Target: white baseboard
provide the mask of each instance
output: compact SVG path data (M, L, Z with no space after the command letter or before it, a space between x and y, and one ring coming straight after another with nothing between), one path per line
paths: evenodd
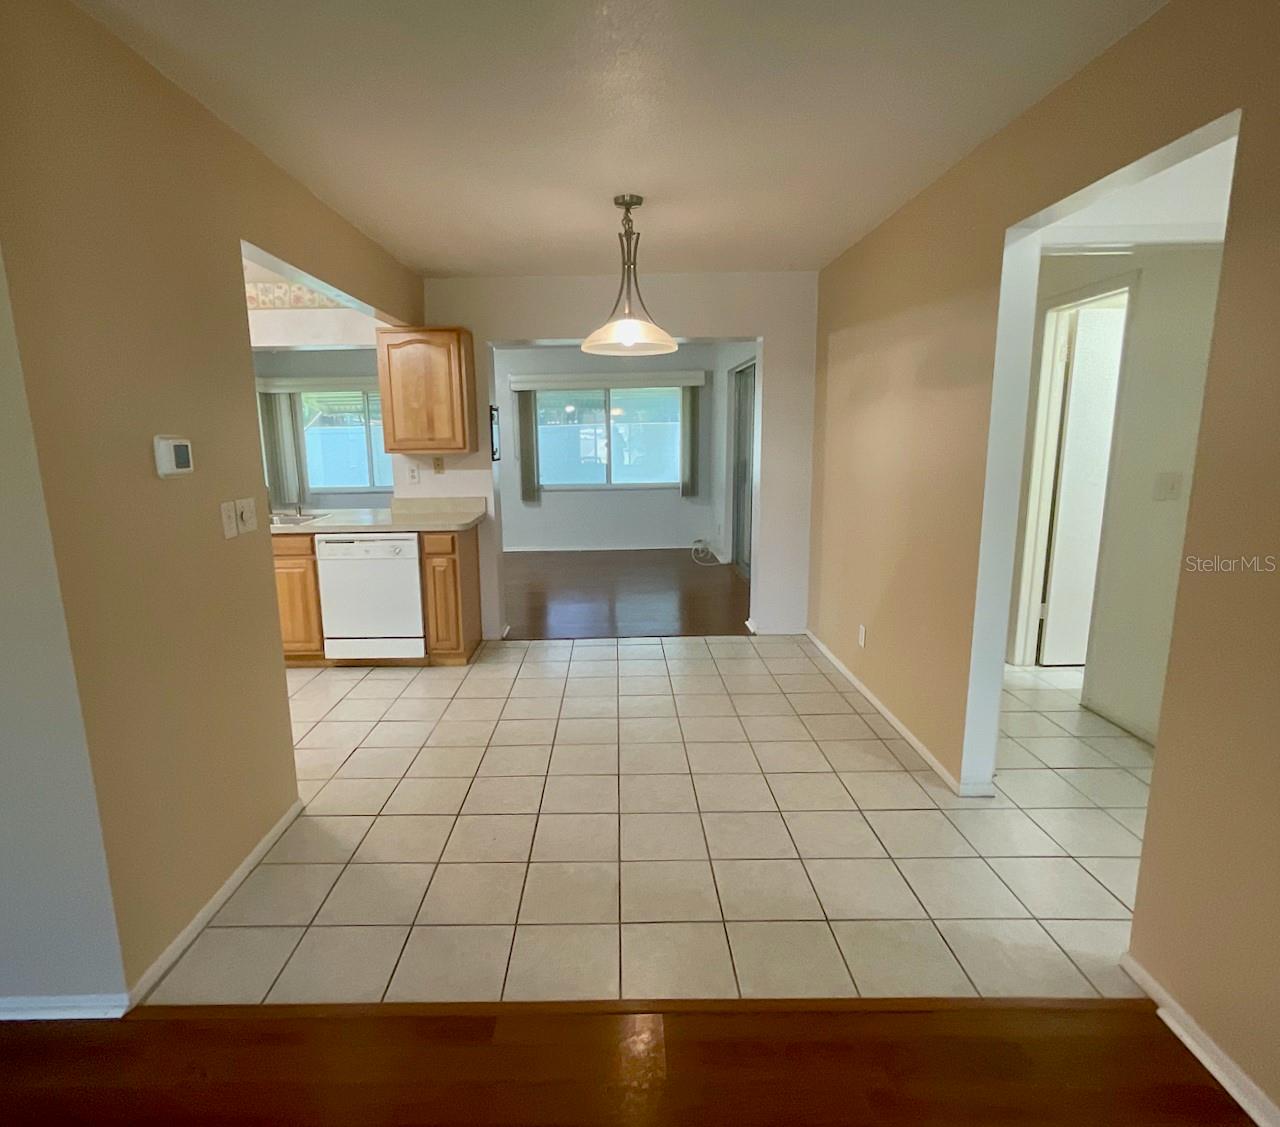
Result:
M1115 715L1106 704L1099 705L1091 699L1087 699L1082 695L1080 702L1081 706L1096 714L1127 733L1149 744L1154 745L1156 741L1156 733L1141 726L1133 724L1128 720Z
M60 995L0 997L0 1021L51 1020L118 1018L131 1006L128 993L95 995Z
M130 1008L139 1003L183 953L236 889L251 870L269 850L302 810L302 801L296 798L287 811L256 845L213 896L142 975L129 991L127 1001Z
M1280 1108L1217 1044L1182 1007L1164 986L1127 952L1121 959L1121 966L1158 1005L1158 1015L1250 1117L1261 1127L1280 1127Z
M878 698L866 685L847 668L822 640L811 631L806 629L805 634L836 667L898 732L901 737L922 757L953 792L962 797L989 797L995 794L995 789L991 786L960 783L941 763L937 758Z

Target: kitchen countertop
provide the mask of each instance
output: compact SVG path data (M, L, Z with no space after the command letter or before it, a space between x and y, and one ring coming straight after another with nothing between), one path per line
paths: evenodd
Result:
M270 525L271 535L328 533L397 532L437 532L462 531L471 528L484 519L487 510L485 498L449 498L445 499L416 499L392 502L391 508L338 509L320 510L325 514L305 523Z

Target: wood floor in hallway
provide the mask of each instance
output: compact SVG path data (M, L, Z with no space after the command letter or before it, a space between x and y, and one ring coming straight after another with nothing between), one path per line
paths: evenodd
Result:
M32 1022L0 1024L0 1092L7 1122L179 1127L188 1124L427 1125L432 1124L643 1125L647 1127L779 1124L971 1125L1014 1124L1134 1127L1195 1124L1248 1125L1247 1117L1163 1024L1148 1001L1045 1002L851 1000L842 1002L604 1004L374 1007L142 1008L120 1021Z
M504 558L507 613L511 639L559 639L696 635L746 635L749 610L749 584L729 565L703 566L694 561L688 549L549 552L506 552Z

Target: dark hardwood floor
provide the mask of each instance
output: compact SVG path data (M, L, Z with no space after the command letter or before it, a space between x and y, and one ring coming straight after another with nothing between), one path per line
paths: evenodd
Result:
M731 565L703 566L694 562L688 549L570 552L508 552L504 554L506 596L510 639L549 639L694 635L747 635L745 623L749 613L749 585Z
M641 1125L656 1127L776 1124L974 1125L1019 1124L1125 1127L1201 1124L1248 1125L1248 1119L1143 1001L1026 1004L953 1001L661 1004L661 1012L611 1005L144 1008L119 1021L37 1022L0 1024L0 1105L8 1124L160 1125L217 1124L397 1125L422 1124Z

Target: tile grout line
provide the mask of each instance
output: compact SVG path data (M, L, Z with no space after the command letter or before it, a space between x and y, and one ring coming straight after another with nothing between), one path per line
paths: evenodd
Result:
M322 909L324 904L328 899L340 879L350 863L350 856L347 861L343 864L336 878L320 901L316 908L312 914L310 919L302 928L297 940L281 965L279 969L273 977L271 982L264 993L258 1004L265 1004L266 1000L270 995L271 991L274 990L277 984L294 957L319 913ZM362 835L360 841L356 846L357 850L376 820L378 814L375 814ZM350 758L354 753L354 748L343 760L338 766L333 775L330 776L330 782L336 776L337 772ZM354 679L351 687L353 688L367 677L370 669L362 677ZM306 815L307 804L304 804L299 814L299 818ZM352 690L349 688L340 699L339 703L347 698L347 694ZM255 866L255 872L265 861L265 855L263 860L259 862L259 866ZM298 818L295 818L291 826L297 824ZM356 850L353 848L351 856L353 857ZM245 880L246 882L251 874L247 874ZM243 887L244 880L239 887ZM391 791L394 792L394 786ZM313 677L312 681L316 680ZM373 731L371 726L370 731ZM326 786L329 784L326 781ZM388 793L388 798L391 796ZM207 930L208 925L205 926ZM384 806L386 800L384 800ZM238 887L236 891L240 889Z
M860 997L862 993L853 974L844 952L834 931L828 911L816 887L784 813L779 806L777 812L816 902L823 916L824 922L854 991L854 997ZM748 740L748 745L765 779L765 784L777 805L777 797L773 791L753 743ZM859 808L856 801L850 793L850 798L856 812ZM839 783L838 773L835 777Z
M1101 992L1095 987L1091 978L1082 971L1064 948L1044 925L1040 917L1036 916L1012 887L990 863L986 857L980 857L986 866L1027 913L1027 918L1035 922L1043 934L1047 937L1054 948L1060 952L1067 961L1077 972L1096 996L1101 996ZM1016 808L1025 813L1015 800L1013 800ZM945 933L942 938L947 942Z
M945 934L938 925L938 921L924 904L910 881L874 826L866 816L867 812L858 807L868 827L901 879L924 914L924 919L932 926L934 931L947 949L953 960L973 989L976 997L985 996L962 961Z
M1063 849L1064 855L1076 861L1079 866L1080 858L1065 847L1050 833L1037 821L1032 811L1043 809L1058 809L1055 807L1024 807L1015 800L1011 800L1014 808L1016 809L1025 816L1029 817L1032 822L1035 823L1040 830L1045 833L1047 838L1055 843L1057 847ZM1081 793L1089 805L1084 807L1066 807L1061 809L1100 809L1109 816L1109 820L1121 828L1125 833L1130 834L1137 840L1140 842L1142 840L1135 834L1123 823L1111 813L1111 808L1101 806L1087 794L1083 794L1083 792L1078 792ZM980 859L988 862L987 866L988 870L992 871L1000 882L1005 886L1013 897L1014 900L1027 912L1026 906L1018 896L1013 891L994 869L994 868L989 862L989 858L979 852ZM972 843L966 835L954 823L951 818L952 811L950 807L943 807L941 811L949 824L959 832L961 838L965 840L972 847ZM1100 770L1121 770L1132 777L1137 778L1139 782L1145 784L1145 780L1140 779L1134 772L1135 769L1129 768L1125 768L1122 764L1115 763L1113 768L1096 768ZM684 732L682 728L681 733L682 738L681 745L685 752L686 763L685 764L685 773L689 774L691 778L691 783L693 778L692 766L688 759L687 744L683 739ZM729 692L728 685L721 679L721 689L730 696L730 703L734 710L734 713L741 716L737 709L737 703L731 692ZM348 753L336 770L325 782L322 786L327 784L328 781L332 781L337 775L337 771L341 769L349 760L354 751L359 749L363 745L359 745L352 752ZM1097 885L1105 890L1108 895L1119 902L1119 898L1108 888L1092 873L1090 872L1090 877ZM1056 774L1058 774L1058 778L1074 790L1078 790L1069 781L1058 773L1059 769L1048 767L1047 764L1045 770L1052 770ZM708 860L711 860L709 856L710 851L706 836L706 830L705 823L702 819L702 812L699 807L699 817L703 832L704 843L708 844ZM621 835L621 826L620 822L621 814L621 803L619 800L619 809L618 813L619 823L619 859L618 864L621 865L621 843L620 839ZM621 678L615 683L615 700L618 700L621 696ZM562 682L560 701L566 700L566 689L568 678L566 677L565 681ZM620 727L621 719L620 715L615 718L618 728L618 746L621 747L621 731ZM764 776L766 783L772 793L772 783L769 782L768 773L762 770L760 774ZM621 766L619 766L617 777L619 792L619 797L620 799L621 781ZM786 822L785 812L778 811L783 818L783 821L790 835L790 825ZM843 779L839 777L839 772L834 772L836 775L838 780L847 792L848 788ZM677 696L674 685L671 685L668 680L670 694L673 698ZM1026 918L1035 919L1037 923L1041 923L1041 919L1033 914L1028 912L1028 916L1020 918ZM854 803L854 809L864 815L864 821L865 819L865 813L855 800ZM1069 738L1076 739L1082 739L1082 737L1076 735L1075 733L1067 732L1066 734ZM362 680L368 677L368 670L364 676L352 682L353 687ZM510 699L511 686L507 686L507 695L504 699L504 705L506 700ZM346 865L343 866L343 872L345 872L348 866L350 866L353 862L349 859ZM754 746L749 739L747 741L751 749L754 756L755 750ZM810 738L813 738L812 731L806 722L805 726L810 735ZM724 660L738 660L737 655L730 657L725 657ZM792 707L792 713L794 716L794 707L792 702L788 699L788 705ZM879 841L879 835L875 833L874 827L871 827L873 835L876 836L877 841ZM553 736L552 752L551 753L553 756L555 745L555 737ZM804 859L800 858L807 875L808 875L807 867L804 863ZM842 698L845 695L837 685L836 687L836 691L841 693ZM545 787L547 783L547 777L545 774L543 785L545 794ZM903 767L907 768L907 773L910 774L910 767L906 764L902 764ZM1020 742L1014 737L1009 737L1015 744ZM619 907L619 923L621 927L621 907ZM1064 952L1068 960L1068 961L1075 965L1073 960ZM823 754L825 759L826 757L825 753L819 743L819 749ZM666 658L666 652L665 646L662 651L665 660ZM715 663L717 659L713 653L711 660ZM897 859L890 856L890 860L894 861L896 867ZM752 644L751 639L743 639L743 641ZM1033 752L1029 749L1025 749L1030 754L1035 757ZM1127 910L1128 906L1120 902L1122 907ZM1094 768L1077 768L1080 770L1090 770ZM723 907L721 904L721 909L722 923L723 921ZM936 805L930 808L937 811L939 809ZM808 654L805 655L811 659L812 659L814 655ZM401 780L407 776L403 773L400 777ZM476 775L473 774L471 782L474 782ZM382 816L380 810L379 814L374 816L375 818ZM1051 919L1061 919L1066 917L1053 917ZM1084 975L1085 979L1091 982L1086 974ZM715 667L719 670L719 664L716 662ZM719 891L717 885L717 898L719 898ZM457 818L460 815L455 815L455 826ZM521 662L516 663L517 670ZM791 834L793 844L794 846L794 836ZM992 855L999 859L999 855L993 854ZM825 713L817 713L816 715L825 715ZM312 727L317 722L311 722ZM812 888L812 880L810 877L810 884ZM1048 931L1042 925L1042 930ZM810 714L802 714L802 720L804 716ZM305 688L305 684L299 688ZM373 721L374 725L379 721ZM926 918L930 918L926 912ZM963 964L960 964L963 972ZM1094 855L1097 856L1108 856L1106 855ZM1080 864L1081 869L1085 867ZM735 978L736 976L736 965L735 967ZM713 871L714 874L714 865L712 865ZM536 822L535 824L535 834L536 832ZM1086 869L1085 868L1086 873L1090 871ZM1055 942L1055 946L1060 946ZM883 740L879 740L878 742L883 742ZM890 753L892 754L892 749L890 749ZM538 814L541 815L541 809ZM341 873L338 878L341 879ZM619 896L621 895L621 891L619 891ZM1046 917L1046 919L1050 919L1051 917ZM756 756L757 761L758 763L758 756ZM821 672L821 668L819 665L819 669ZM486 744L486 748L490 745ZM1031 856L1039 856L1037 855L1029 855ZM1130 858L1122 858L1126 860ZM432 878L434 880L434 872ZM912 889L913 895L914 893L914 889ZM679 716L676 717L679 721ZM1119 807L1114 808L1119 810ZM525 660L523 657L521 661ZM910 887L909 882L908 883L908 887ZM824 916L825 914L825 907L824 909ZM967 971L965 971L966 975L967 977ZM1027 855L1020 855L1023 856L1029 856ZM528 648L526 647L526 653ZM684 660L688 660L686 657ZM784 692L784 698L786 695ZM620 714L620 708L618 710ZM819 903L821 902L819 897ZM899 872L901 873L900 867ZM673 699L673 704L675 703ZM383 805L385 806L385 801Z
M298 946L300 946L308 931L315 926L315 921L324 906L332 895L334 890L345 874L350 868L354 861L355 856L373 828L386 806L399 788L400 784L407 777L407 773L409 769L421 753L422 748L426 746L426 741L434 730L438 721L433 721L424 738L423 744L417 749L412 760L406 765L405 770L401 775L384 800L379 809L374 815L372 820L346 862L334 883L322 901L315 914L300 938ZM415 911L406 930L405 938L400 950L396 957L392 966L386 982L379 996L379 1001L383 1000L397 971L405 949L412 934L413 924L422 903L438 869L438 861L428 878L428 882L419 901L418 907ZM263 1000L270 996L271 991L276 985L291 961L294 953L296 953L297 947L292 952L269 989ZM391 699L393 703L401 699L408 686L415 678L411 678L401 686L401 692L394 698ZM389 711L392 705L388 705L384 712ZM450 835L452 832L452 825L450 828ZM353 750L352 754L355 754Z
M510 971L514 953L514 948L519 935L520 917L529 874L542 806L545 799L546 780L545 778L539 801L539 808L530 837L521 882L521 886L511 926L511 939L508 947L507 958L498 997L500 1001L505 1000ZM523 654L517 665L516 677L512 680L512 688L519 675L519 669L523 667L526 658ZM558 733L559 719L557 715L556 727L553 731L552 753L554 755L555 737ZM550 754L548 760L548 773L550 769ZM563 691L559 700L563 701ZM511 699L509 693L505 700ZM527 655L527 649L523 652Z
M736 996L742 998L741 982L725 913L706 828L704 814L698 801L693 779L692 765L688 759L687 743L681 741L685 754L686 765L689 769L690 786L694 791L695 803L698 807L697 819L707 854L707 865L712 877L712 886L715 892L720 919L719 921L728 952L731 972L733 976Z

